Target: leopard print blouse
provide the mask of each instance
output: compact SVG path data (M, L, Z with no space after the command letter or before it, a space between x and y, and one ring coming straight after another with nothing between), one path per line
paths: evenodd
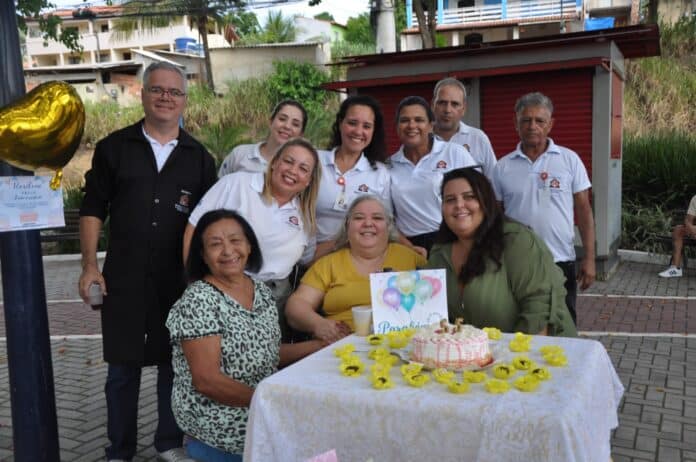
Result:
M261 380L275 372L279 361L280 331L276 305L270 291L264 283L255 280L253 308L248 311L236 301L205 281L197 281L191 284L170 311L166 325L170 332L174 378L172 396L173 413L180 428L185 432L205 443L232 453L243 453L248 407L232 407L218 403L197 392L193 386L191 373L181 346L182 340L194 339L212 335L221 337L221 371L230 377L251 387L256 387Z

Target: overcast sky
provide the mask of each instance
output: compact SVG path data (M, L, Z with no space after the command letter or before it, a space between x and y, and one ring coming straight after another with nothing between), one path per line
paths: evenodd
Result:
M308 0L295 1L291 0L287 4L270 8L258 8L254 9L261 24L264 24L268 14L269 9L275 10L279 9L287 16L292 16L297 14L308 17L312 17L322 12L326 11L332 14L337 23L345 24L348 18L360 15L360 14L369 10L369 0L322 0L320 5L312 7L308 7ZM78 0L52 0L50 1L58 6L78 7L91 4L98 5L103 5L105 1L90 1L83 3ZM253 7L254 3L261 4L268 3L263 0L247 0L247 3Z

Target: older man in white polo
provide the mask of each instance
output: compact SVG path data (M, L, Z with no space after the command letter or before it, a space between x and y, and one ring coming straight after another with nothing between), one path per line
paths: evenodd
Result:
M578 281L582 290L590 287L595 278L595 239L594 222L589 197L590 182L585 168L580 158L574 151L555 144L548 136L553 126L553 105L550 99L541 93L529 93L519 98L515 106L515 125L521 141L515 151L500 159L493 173L493 184L498 200L502 202L506 215L531 227L545 242L553 254L555 262L565 273L567 294L566 303L575 322L576 318L575 306ZM584 255L576 278L576 256L574 246L574 214L576 218L584 249Z
M435 86L431 105L435 116L434 132L441 140L461 145L467 149L477 164L481 165L483 173L490 179L497 162L492 146L488 137L482 130L465 124L462 120L467 108L467 95L465 86L462 82L454 78L449 77L439 81Z

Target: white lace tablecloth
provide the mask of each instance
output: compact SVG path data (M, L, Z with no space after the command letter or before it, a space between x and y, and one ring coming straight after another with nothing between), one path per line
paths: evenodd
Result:
M607 462L610 458L610 431L618 425L617 408L623 392L623 387L602 344L594 340L534 337L528 357L539 364L545 364L538 350L541 345L561 345L570 361L567 367L548 367L554 377L529 394L512 389L501 396L485 392L482 384L473 384L469 393L459 395L448 392L445 386L432 381L422 388L409 387L402 380L397 367L391 375L396 387L382 391L371 388L367 370L361 377L351 378L341 376L333 349L351 341L359 351L371 348L362 337L351 336L267 378L256 388L250 409L244 457L247 462L300 462L335 447L340 462L363 462L372 459L376 462L405 461L464 461L479 462L500 461ZM496 350L500 359L509 362L516 354L506 349L510 336L505 336ZM367 367L374 362L361 352Z

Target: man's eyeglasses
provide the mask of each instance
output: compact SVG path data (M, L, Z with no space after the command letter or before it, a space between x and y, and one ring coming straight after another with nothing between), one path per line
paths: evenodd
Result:
M166 89L159 86L153 86L146 88L148 92L159 97L163 96L167 94L174 98L178 98L182 97L187 94L179 89L173 88Z

